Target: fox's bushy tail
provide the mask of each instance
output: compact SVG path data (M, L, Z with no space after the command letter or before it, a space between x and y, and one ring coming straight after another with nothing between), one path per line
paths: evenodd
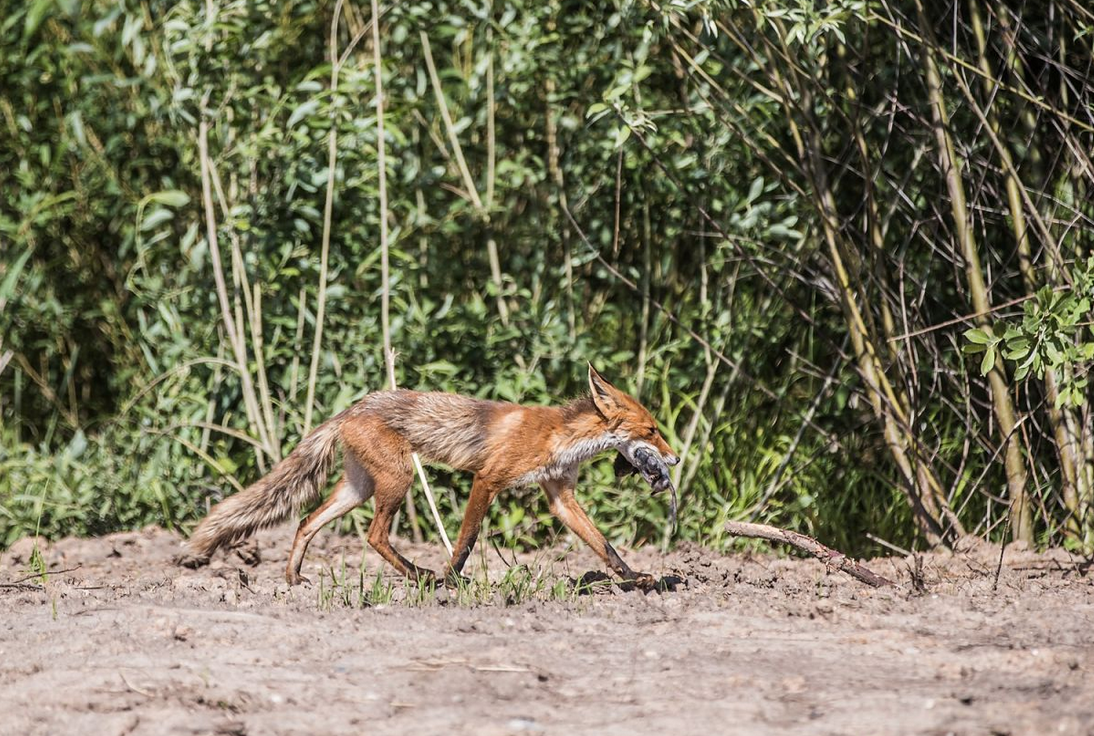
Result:
M217 504L196 528L188 543L193 554L199 557L207 558L220 547L242 540L258 530L275 524L297 513L302 506L318 498L333 464L343 413L318 427L295 447L292 453L279 462L268 474L243 490Z

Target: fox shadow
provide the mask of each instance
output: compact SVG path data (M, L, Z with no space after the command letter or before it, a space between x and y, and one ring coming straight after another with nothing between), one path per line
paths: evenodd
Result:
M589 595L617 588L624 592L639 591L647 594L653 592L660 593L675 592L681 587L686 586L687 582L682 576L671 574L656 579L652 585L642 586L631 580L618 580L600 570L590 570L575 578L570 577L570 581L574 591L578 595Z

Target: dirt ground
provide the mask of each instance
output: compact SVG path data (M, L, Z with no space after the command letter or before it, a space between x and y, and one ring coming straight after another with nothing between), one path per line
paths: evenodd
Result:
M894 588L873 590L814 561L745 554L727 556L689 545L664 556L652 548L623 555L636 568L687 579L674 593L624 592L601 583L580 595L570 581L598 567L585 549L556 549L520 558L535 573L515 576L494 548L476 556L472 579L496 581L491 594L482 583L463 593L423 594L387 573L377 581L382 562L355 537L324 532L313 544L304 570L313 584L290 589L281 580L292 531L284 527L259 535L259 563L231 554L196 572L173 566L180 538L159 528L92 539L66 539L43 549L48 576L31 575L31 539L0 553L0 734L636 734L640 733L765 734L1094 734L1094 570L1062 551L1039 555L1008 548L996 589L993 584L999 549L975 543L957 554L926 554L920 567L902 558L873 560L872 569L900 582ZM402 543L409 557L439 568L440 548Z

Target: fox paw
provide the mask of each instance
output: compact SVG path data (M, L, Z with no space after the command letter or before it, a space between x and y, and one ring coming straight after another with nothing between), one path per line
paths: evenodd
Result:
M233 548L233 552L247 565L253 567L257 566L261 561L261 554L257 543L252 539Z
M444 582L445 586L451 589L456 589L465 588L470 585L472 581L469 577L465 576L460 573L449 570L445 575Z
M210 561L209 556L186 553L182 553L175 556L173 559L174 564L191 569L196 569L208 565Z
M415 583L421 587L435 587L437 584L438 576L434 571L427 568L413 566L410 572L406 575L407 579Z
M285 577L286 581L290 586L294 586L302 584L308 584L312 581L298 572L291 571L287 571Z
M652 592L664 593L676 591L679 586L687 583L684 579L674 574L659 578L646 573L637 573L632 577L627 578L624 583L620 584L621 589L628 591L637 589L647 593Z

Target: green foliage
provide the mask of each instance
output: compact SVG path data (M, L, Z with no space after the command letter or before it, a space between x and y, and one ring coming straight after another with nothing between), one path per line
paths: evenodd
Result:
M333 3L87 3L78 10L45 2L13 10L4 29L5 110L0 235L17 246L0 283L5 348L29 357L25 366L0 374L5 426L0 530L6 543L40 525L44 534L91 534L153 522L173 527L203 514L208 504L259 475L269 461L236 435L250 433L213 289L195 142L197 122L206 113L221 187L215 203L222 251L237 308L250 313L243 284L261 292L260 330L277 437L287 452L300 436L307 360L301 360L314 328L326 137L333 124L338 134L334 236L316 415L329 415L383 384L378 309L377 184L371 55L354 49L330 91L327 41ZM562 190L550 180L545 112L549 103L570 195L594 248L610 247L619 227L618 267L641 281L642 242L675 243L696 225L684 191L646 176L652 155L626 141L626 127L585 126L590 88L632 106L655 105L673 90L669 71L648 56L658 42L650 24L631 25L641 9L564 12L552 6L448 7L443 15L414 4L389 8L384 20L386 105L393 249L392 315L401 384L537 403L563 400L582 390L585 360L634 387L641 299L589 259L593 254L567 234L558 203ZM657 246L651 288L727 349L740 332L739 351L761 335L715 307L725 290L727 245L712 241L707 263L675 260L670 246ZM488 223L462 197L416 36L429 33L450 107L478 188L486 187L486 60L495 54L497 159ZM619 490L606 465L587 470L583 494L612 537L627 541L660 539L668 503L631 484ZM672 431L696 378L687 368L699 353L655 310L648 319L647 398ZM758 238L772 220L794 237L790 203L776 204L746 161L738 177L753 183L745 193L728 189L713 206L731 214L735 233ZM532 545L557 528L535 493L498 506L493 524L508 544ZM721 488L713 498L697 491L681 517L687 536L721 539L711 524L731 513L735 494ZM694 181L730 175L733 141L719 137L699 159L681 150L680 168ZM489 233L500 240L510 324L498 321L483 242ZM707 446L691 454L703 467L726 467L709 456L750 409L736 400L707 432ZM469 479L437 472L445 521L454 530ZM696 126L685 119L660 123L651 141L680 140ZM689 286L701 266L719 285L699 304ZM617 155L622 155L621 222L614 221L612 179ZM347 9L341 49L365 19ZM568 285L562 259L572 251L576 279ZM546 77L557 87L551 99L542 96Z
M884 323L883 302L912 329L968 313L951 264L919 240L942 179L920 164L928 110L918 75L895 72L906 44L862 2L610 4L448 2L383 4L381 25L391 261L391 323L399 385L532 403L559 402L583 391L586 360L649 404L673 446L682 449L680 538L728 546L721 521L753 517L814 533L848 551L874 550L864 531L907 545L917 542L902 481L854 358L818 198L804 161L836 162L834 213L859 251L846 259L852 278L869 285L887 273L903 280L879 299L857 298L872 325ZM0 546L26 534L93 534L154 523L185 530L210 504L260 475L302 436L317 304L330 135L336 140L329 276L314 412L320 420L385 384L380 311L380 217L375 92L367 5L344 3L336 34L341 63L333 89L329 43L335 0L36 1L9 5L0 26L0 391ZM967 519L988 519L999 478L988 418L969 400L964 381L923 389L921 376L960 375L960 354L927 338L897 356L908 363L897 391L914 393L922 451L945 468L950 494ZM1074 291L1042 287L1018 322L966 333L985 373L1001 356L1021 379L1061 372L1060 405L1079 405L1087 388L1089 277ZM619 484L604 461L583 471L581 497L614 542L664 542L668 502L632 480ZM533 546L559 532L538 491L521 490L494 506L488 528L507 546ZM197 140L200 121L208 121L215 224L230 307L247 353L237 366L215 287ZM439 470L432 473L448 530L456 529L470 479ZM460 171L426 66L420 33L427 37L475 194ZM886 204L884 245L852 240L870 185ZM1000 223L990 221L983 241L1002 290L1013 280ZM263 446L241 376L252 380L272 448ZM1082 202L1084 188L1045 176L1056 201ZM847 152L857 130L877 157L861 167ZM494 283L486 242L497 243L501 283ZM953 125L978 136L981 124L962 112ZM816 81L808 94L778 86L786 79ZM385 597L361 580L354 600ZM505 584L523 599L530 581L514 578ZM893 122L913 132L890 146Z
M969 343L962 348L967 354L984 353L980 372L985 375L994 364L997 353L1014 366L1014 379L1021 381L1033 376L1043 380L1047 371L1053 372L1060 387L1054 402L1055 409L1064 406L1081 406L1085 401L1088 380L1085 374L1094 356L1094 338L1087 329L1094 287L1094 258L1089 258L1082 270L1076 269L1071 275L1071 286L1065 290L1044 286L1023 303L1023 319L997 327L1002 337L995 337L991 331L973 328L964 334Z

